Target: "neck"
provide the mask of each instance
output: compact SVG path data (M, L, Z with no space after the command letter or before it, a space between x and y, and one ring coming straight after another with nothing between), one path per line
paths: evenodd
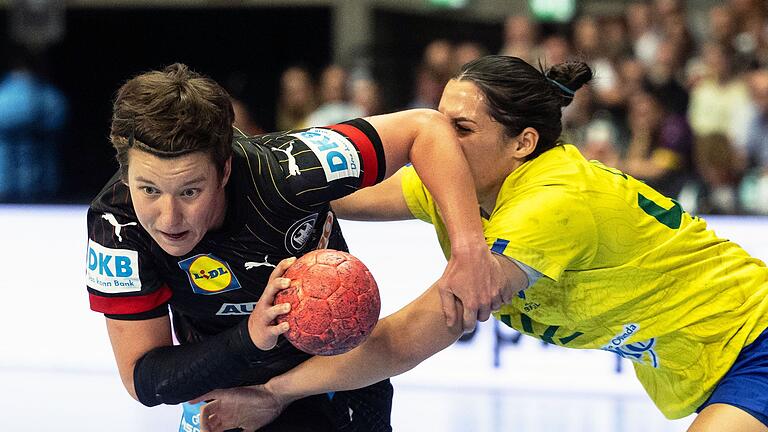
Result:
M501 188L503 180L497 183L491 188L485 191L478 191L478 201L479 205L483 211L489 215L493 212L498 194Z
M503 184L509 175L522 165L526 161L515 159L513 159L507 169L502 171L498 178L491 182L489 186L485 188L478 188L477 193L478 203L483 210L490 215L495 207L496 200Z

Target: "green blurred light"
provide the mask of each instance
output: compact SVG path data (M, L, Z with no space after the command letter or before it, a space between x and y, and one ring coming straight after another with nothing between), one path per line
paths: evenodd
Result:
M575 13L576 5L576 0L528 0L529 8L534 17L540 21L568 22L572 19Z
M462 8L466 6L469 0L428 0L428 3L430 6L444 8Z

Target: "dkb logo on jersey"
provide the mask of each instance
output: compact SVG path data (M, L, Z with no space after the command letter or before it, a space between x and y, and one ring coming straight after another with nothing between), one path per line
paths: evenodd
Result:
M312 152L316 155L322 166L326 177L326 181L330 181L349 177L360 177L360 162L357 150L344 136L335 131L327 129L314 128L309 130L296 133L291 135L298 138L307 145Z
M95 290L105 293L114 294L140 291L142 285L139 277L138 252L133 250L123 249L114 249L106 247L93 240L89 239L88 246L86 280L87 286Z
M227 263L211 254L200 254L184 260L178 263L179 267L186 272L193 290L196 294L211 295L239 289L241 285Z

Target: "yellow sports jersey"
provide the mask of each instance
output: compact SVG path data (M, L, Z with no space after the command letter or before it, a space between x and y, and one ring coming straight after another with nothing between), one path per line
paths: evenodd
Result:
M708 398L720 378L728 371L742 348L758 337L768 324L768 269L763 262L750 256L735 243L717 237L702 219L688 215L674 202L632 177L594 161L586 161L574 146L563 144L520 166L504 180L492 214L483 221L486 240L494 252L511 257L541 272L544 276L493 315L518 331L558 345L574 348L608 350L633 361L636 374L653 401L669 419L689 415ZM431 196L410 166L402 179L403 192L413 216L434 224L444 253L448 256L450 249L447 233Z

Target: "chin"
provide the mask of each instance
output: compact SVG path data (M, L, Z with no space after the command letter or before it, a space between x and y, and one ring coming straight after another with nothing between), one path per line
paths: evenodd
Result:
M160 244L160 246L168 255L179 257L184 255L191 251L194 247L179 246L175 246Z
M172 256L180 257L190 252L195 246L197 242L186 241L182 243L178 243L174 244L160 239L155 239L155 242L160 246L163 251Z

